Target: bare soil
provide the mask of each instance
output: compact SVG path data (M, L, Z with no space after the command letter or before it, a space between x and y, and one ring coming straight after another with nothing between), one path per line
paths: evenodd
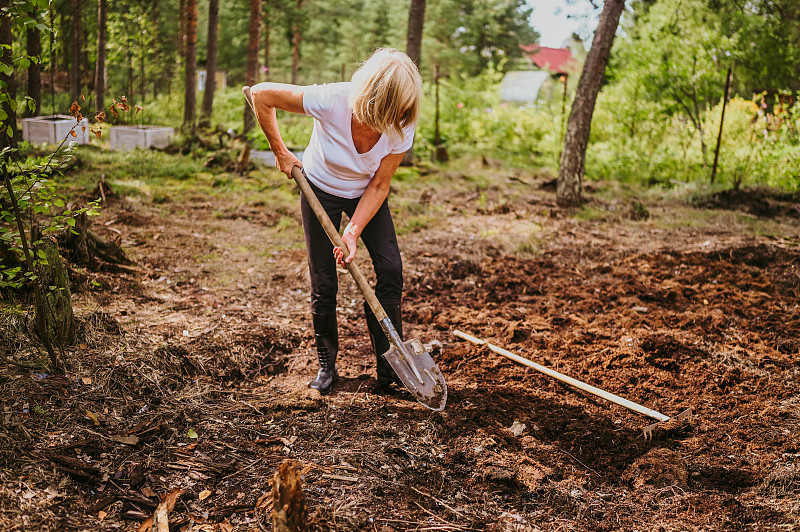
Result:
M340 278L340 382L328 397L305 388L316 372L309 313L304 248L275 229L281 213L219 197L187 196L160 205L115 198L93 227L112 239L116 234L136 264L130 271L72 271L79 331L66 375L51 375L0 366L3 412L0 434L0 530L134 530L152 513L160 498L178 488L185 490L170 514L171 530L269 530L272 476L286 457L299 463L314 529L348 530L799 530L800 522L800 226L790 204L770 223L770 236L759 236L730 211L712 211L712 222L680 223L701 213L676 202L647 202L648 219L634 221L626 206L589 193L589 206L605 215L584 221L554 205L554 194L533 175L504 176L483 194L419 188L419 201L438 206L438 221L399 238L405 261L405 334L431 344L449 387L448 408L437 414L412 401L408 394L379 394L359 295L344 271ZM641 428L654 421L567 386L452 336L458 328L554 369L673 417L691 406L694 420L657 431L652 441L644 440ZM34 357L22 331L30 319L6 318L1 347L17 359Z

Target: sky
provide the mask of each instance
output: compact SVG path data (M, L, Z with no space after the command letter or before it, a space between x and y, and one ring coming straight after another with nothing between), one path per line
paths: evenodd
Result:
M591 43L591 39L599 17L602 2L596 2L599 6L596 10L588 0L527 0L528 5L534 9L531 19L531 25L541 35L540 44L545 47L560 47L573 32L578 33L587 49Z

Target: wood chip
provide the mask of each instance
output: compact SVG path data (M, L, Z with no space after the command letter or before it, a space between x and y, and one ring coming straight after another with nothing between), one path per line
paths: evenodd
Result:
M156 509L153 520L153 527L156 532L169 532L169 527L168 514L173 510L178 498L185 492L180 489L176 489L166 495Z
M112 435L108 438L115 442L133 446L137 445L139 442L139 438L136 436L116 435Z
M342 476L344 475L326 474L321 474L321 477L326 479L343 481L348 482L356 482L360 479L358 477Z

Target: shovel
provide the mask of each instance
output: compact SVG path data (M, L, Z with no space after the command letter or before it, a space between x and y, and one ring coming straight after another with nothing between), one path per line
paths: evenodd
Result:
M434 411L442 411L445 407L447 399L447 388L443 375L423 345L417 338L404 342L400 337L357 264L353 261L345 265L378 321L390 344L390 350L383 354L399 378L420 404ZM309 184L303 170L298 166L294 166L291 171L291 175L299 187L334 246L343 248L345 257L350 253ZM255 112L250 94L250 86L244 86L242 91L250 107Z

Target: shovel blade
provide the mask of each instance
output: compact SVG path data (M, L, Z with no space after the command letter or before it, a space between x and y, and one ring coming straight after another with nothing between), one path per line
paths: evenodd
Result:
M401 346L394 345L383 355L387 360L403 383L412 394L421 404L434 411L442 411L445 407L447 400L447 388L445 380L440 370L421 342L417 338L402 342Z

